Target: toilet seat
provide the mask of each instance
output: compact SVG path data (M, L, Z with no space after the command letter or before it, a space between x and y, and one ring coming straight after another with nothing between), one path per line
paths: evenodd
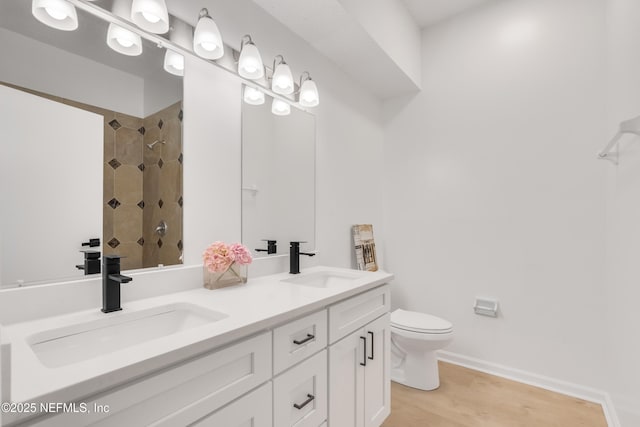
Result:
M444 334L451 333L453 329L453 325L448 321L429 314L398 309L391 313L391 326L406 331L424 334Z

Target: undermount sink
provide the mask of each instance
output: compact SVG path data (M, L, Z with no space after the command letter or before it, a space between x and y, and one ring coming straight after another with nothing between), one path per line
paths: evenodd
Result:
M355 281L363 277L363 272L352 272L320 271L301 275L287 279L281 280L284 282L305 286L322 288L341 287L353 285Z
M29 337L27 341L34 353L45 366L52 368L63 366L86 360L129 347L224 319L226 314L211 310L187 303L176 303L117 315L61 328L39 332Z

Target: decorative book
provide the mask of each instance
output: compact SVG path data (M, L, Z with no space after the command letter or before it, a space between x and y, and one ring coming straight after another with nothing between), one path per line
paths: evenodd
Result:
M376 271L378 270L375 245L373 234L373 228L371 224L363 224L359 225L353 225L352 230L357 267L359 270Z

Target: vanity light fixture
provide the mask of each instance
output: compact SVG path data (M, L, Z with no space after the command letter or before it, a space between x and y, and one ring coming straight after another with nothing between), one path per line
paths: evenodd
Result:
M260 90L250 86L244 86L243 96L244 102L251 105L260 105L264 104L265 100L265 94Z
M131 8L131 19L136 25L145 30L157 34L165 34L169 29L169 16L165 0L133 0Z
M311 78L309 72L304 71L300 78L299 101L299 105L306 107L316 107L319 103L319 96L316 84Z
M282 55L278 55L274 58L273 69L272 83L271 87L273 91L278 94L287 95L294 92L294 84L291 69L285 61Z
M244 35L241 40L241 50L238 62L238 72L241 77L254 80L262 78L264 75L264 65L261 56L250 35Z
M173 18L169 33L169 37L170 41L184 48L188 49L190 45L191 28L187 23L176 18ZM163 67L169 73L178 76L184 76L184 65L185 61L183 55L169 48L166 48Z
M141 54L143 50L141 38L139 35L132 32L113 23L110 23L108 29L106 42L109 47L119 53L130 56L137 56Z
M280 116L284 116L289 115L291 111L290 106L288 103L283 101L279 99L274 98L272 104L272 108L271 110L273 114Z
M46 25L59 30L68 31L72 31L78 29L78 20L76 10L74 6L65 0L32 0L32 13L35 18Z
M193 42L193 48L195 53L199 56L206 59L215 60L221 58L224 54L224 47L221 34L215 22L209 14L207 9L203 8L200 12L198 21L195 28Z

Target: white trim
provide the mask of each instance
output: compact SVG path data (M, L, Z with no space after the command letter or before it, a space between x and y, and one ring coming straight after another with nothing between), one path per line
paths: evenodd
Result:
M437 354L439 360L511 380L581 399L601 405L608 425L610 427L621 427L614 405L608 393L604 391L556 379L498 364L446 351L438 351Z

